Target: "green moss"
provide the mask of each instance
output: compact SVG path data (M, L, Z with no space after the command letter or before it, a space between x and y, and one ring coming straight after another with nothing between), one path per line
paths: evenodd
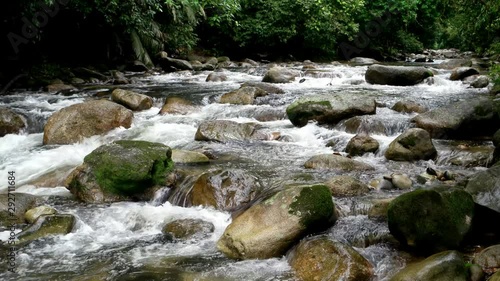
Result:
M314 228L328 221L333 216L334 206L330 189L324 185L315 185L307 187L303 187L299 195L295 197L293 202L289 208L289 213L298 216L302 225L307 228Z

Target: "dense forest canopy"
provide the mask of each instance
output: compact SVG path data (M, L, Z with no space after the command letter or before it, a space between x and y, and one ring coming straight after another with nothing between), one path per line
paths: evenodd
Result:
M492 0L296 0L265 1L261 0L60 0L21 0L5 2L0 12L2 23L2 59L8 61L31 61L40 59L59 60L72 63L138 59L152 66L151 56L163 50L174 56L185 55L194 48L202 49L213 55L268 57L275 59L274 55L285 55L303 59L321 59L346 58L345 46L353 46L354 54L382 58L396 57L400 54L419 52L426 48L442 48L453 47L486 55L497 55L500 50L500 1Z

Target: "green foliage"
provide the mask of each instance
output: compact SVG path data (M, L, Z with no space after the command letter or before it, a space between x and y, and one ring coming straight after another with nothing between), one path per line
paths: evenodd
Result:
M495 64L490 68L490 72L489 74L492 80L495 85L500 85L500 64Z

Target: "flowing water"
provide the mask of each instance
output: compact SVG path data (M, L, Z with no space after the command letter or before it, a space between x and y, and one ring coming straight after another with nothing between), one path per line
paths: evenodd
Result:
M234 261L226 258L216 250L215 243L231 220L229 213L207 208L186 206L183 195L190 189L194 178L186 178L176 191L170 192L169 201L159 205L160 200L139 203L129 202L101 205L88 205L75 202L64 187L51 188L35 187L28 184L44 174L69 171L83 162L84 157L99 146L120 139L144 140L163 143L177 149L209 151L217 157L208 167L198 167L198 173L212 168L241 169L258 176L263 185L269 189L288 183L322 182L337 174L330 171L311 171L303 168L304 162L314 155L344 150L347 143L357 132L347 129L344 121L331 128L311 123L301 128L294 127L284 115L286 107L298 97L320 93L336 93L374 97L379 105L376 115L363 117L358 130L368 132L381 144L379 152L354 158L377 167L375 171L349 173L365 182L394 172L408 174L413 180L429 166L442 170L449 170L461 176L473 173L486 164L493 145L489 142L469 144L475 149L459 149L462 142L434 141L440 155L435 161L422 161L411 163L397 163L385 160L383 153L392 140L411 126L410 119L417 114L401 114L388 109L399 100L413 100L431 109L457 101L487 94L485 90L471 89L461 83L448 80L449 72L439 70L432 85L424 84L408 87L370 85L363 81L366 67L320 65L324 72L317 79L309 76L297 78L295 82L278 86L285 90L285 94L258 98L256 105L230 105L216 103L221 95L237 88L245 81L261 81L265 68L227 70L228 82L208 83L204 81L209 72L182 72L134 78L134 83L128 88L153 96L155 103L152 109L136 113L131 129L118 128L102 136L95 136L73 145L43 146L43 125L51 114L63 108L89 99L102 89L83 90L70 95L56 95L39 92L20 91L12 95L0 97L0 106L6 106L25 116L30 127L23 134L0 137L0 174L5 175L12 170L16 171L18 191L44 196L59 212L74 214L77 219L76 227L70 234L35 242L19 251L17 275L0 273L1 280L248 280L295 280L285 257L265 260ZM367 210L372 199L394 197L399 192L374 189L369 195L353 198L335 198L335 203L342 216L326 235L352 245L375 266L375 280L386 280L405 264L406 255L394 246L386 224L367 218ZM259 141L226 143L196 142L194 136L200 121L222 119L240 122L258 122L268 132L280 132L283 137L281 141ZM180 218L199 218L214 224L215 232L207 237L180 242L163 241L161 229L166 223ZM166 98L172 96L183 97L201 106L198 111L187 115L157 115ZM276 121L262 122L257 121L261 115L279 116ZM0 191L6 192L6 182L0 182ZM6 239L10 233L1 231L0 239ZM288 66L300 69L301 64ZM325 146L333 141L334 147Z

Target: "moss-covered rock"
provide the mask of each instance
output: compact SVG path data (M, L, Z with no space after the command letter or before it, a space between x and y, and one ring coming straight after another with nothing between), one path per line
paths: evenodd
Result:
M460 189L445 187L429 190L421 189L409 192L398 197L391 202L388 209L388 221L390 232L402 245L407 246L418 252L429 253L434 253L445 250L458 248L461 243L471 228L471 224L474 214L474 202L468 193Z
M406 267L390 279L390 281L468 281L468 274L465 261L459 253L455 251L445 251L429 257L423 261L411 264Z
M95 203L100 202L111 202L143 197L151 187L157 186L167 185L167 176L173 169L173 162L171 159L171 148L162 144L143 141L137 141L123 140L114 142L110 144L101 146L85 157L83 165L79 167L68 177L67 184L70 191L82 201Z
M301 241L295 249L289 254L289 263L300 280L309 281L321 280L328 281L335 281L339 280L350 281L366 281L371 280L373 273L373 266L362 256L351 247L342 243L325 238L319 237L320 238L306 239Z
M67 234L71 232L74 226L76 220L73 215L63 214L57 215L43 215L38 218L33 224L26 229L21 232L17 235L18 243L23 244L28 243L34 240L42 238L53 235L62 235Z
M26 125L22 117L16 113L9 109L5 108L0 108L0 137L2 137L6 135L7 134L15 134L19 133L22 129L26 127Z
M365 184L358 180L352 177L348 176L336 176L326 181L325 185L329 187L334 197L357 196L363 195L369 192L370 188Z
M401 161L427 160L435 158L437 155L437 151L434 146L428 132L422 129L417 128L413 128L406 131L391 142L388 148L385 153L385 157L390 160Z
M364 171L373 170L374 168L369 165L343 156L332 154L321 154L323 155L312 156L303 166L308 169L324 169L342 171L346 172L353 171Z
M334 206L329 188L323 185L313 185L311 186L296 186L287 188L264 200L252 206L237 217L233 221L227 228L217 244L218 249L230 258L241 259L261 259L281 256L296 242L309 233L326 229L334 222Z
M137 111L150 109L153 105L153 99L146 95L137 93L132 91L120 89L115 89L112 93L111 98L113 101L126 107L132 110Z
M183 240L193 238L201 238L210 234L214 232L214 226L212 223L204 221L200 219L182 219L173 221L165 225L162 230L162 233L172 235L173 238Z
M479 172L475 174L470 177L466 186L465 190L473 196L475 202L498 212L500 212L500 165L495 165L487 170Z
M408 86L417 84L423 81L425 78L433 76L433 74L431 70L424 67L393 66L378 65L369 66L365 74L365 79L368 83L373 84L391 85L400 86Z
M333 125L345 119L360 115L375 114L376 112L376 105L374 99L365 97L349 95L325 95L307 96L301 97L288 106L286 110L288 117L293 124L300 127L305 126L309 121L313 120L318 122L318 124L331 124Z
M49 206L45 205L28 210L24 215L24 219L25 217L26 222L30 223L30 224L35 222L41 215L52 215L57 213L57 211L53 208Z

